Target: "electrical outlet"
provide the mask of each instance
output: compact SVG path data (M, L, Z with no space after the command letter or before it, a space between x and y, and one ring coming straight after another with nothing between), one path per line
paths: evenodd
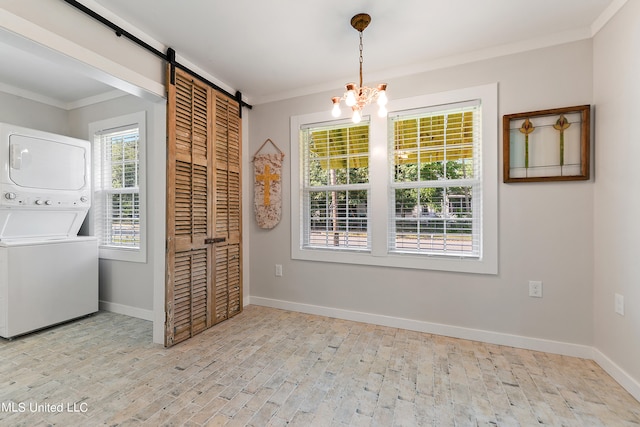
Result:
M529 281L529 296L532 297L542 298L542 281Z
M275 276L280 277L283 275L282 266L283 265L277 264L275 266Z
M615 296L615 304L614 308L616 313L622 316L624 316L624 296L616 293Z

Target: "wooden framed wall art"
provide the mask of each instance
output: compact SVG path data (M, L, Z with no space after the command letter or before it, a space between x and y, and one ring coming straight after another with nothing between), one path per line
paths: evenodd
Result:
M588 180L590 170L589 160L590 154L590 105L577 106L503 115L503 163L505 183L519 182Z

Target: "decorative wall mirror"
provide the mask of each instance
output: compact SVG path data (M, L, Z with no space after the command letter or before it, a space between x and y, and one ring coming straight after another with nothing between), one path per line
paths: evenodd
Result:
M588 180L590 170L589 160L590 154L590 105L579 106L503 115L503 163L505 183L521 182Z

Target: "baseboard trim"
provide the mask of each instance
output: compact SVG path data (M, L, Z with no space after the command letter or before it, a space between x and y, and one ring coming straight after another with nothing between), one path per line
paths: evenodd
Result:
M593 350L593 360L609 374L617 382L631 394L636 400L640 401L640 382L637 381L599 350L595 348Z
M135 307L120 304L106 301L99 300L99 309L105 311L121 314L150 321L154 321L154 314L152 310L147 310Z
M477 329L468 328L375 314L334 308L252 296L249 301L252 304L300 312L374 324L464 339L545 352L583 358L592 359L593 354L592 347L588 346L501 333Z

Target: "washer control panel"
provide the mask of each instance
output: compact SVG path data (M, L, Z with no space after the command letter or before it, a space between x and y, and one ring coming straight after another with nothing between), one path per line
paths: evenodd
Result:
M69 195L38 193L21 193L17 191L4 191L0 200L0 206L11 207L31 207L36 208L40 207L59 208L88 208L90 205L90 196L85 194L79 195L77 194Z

